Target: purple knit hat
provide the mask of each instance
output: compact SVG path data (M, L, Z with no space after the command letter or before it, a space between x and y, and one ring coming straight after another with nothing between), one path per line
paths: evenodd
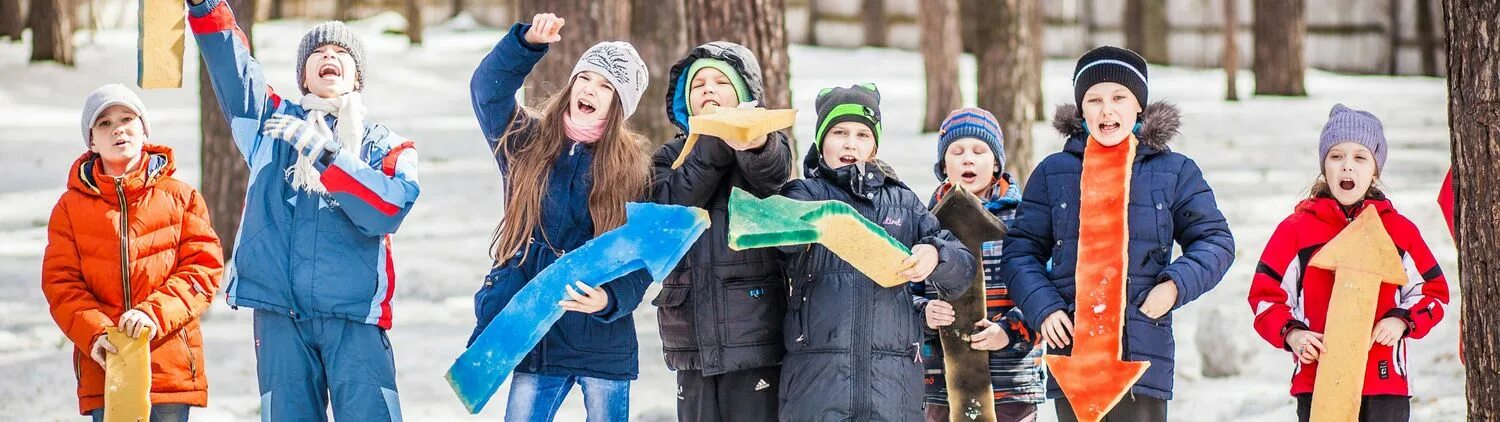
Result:
M1320 168L1332 147L1342 142L1354 142L1366 147L1373 153L1378 171L1382 171L1386 160L1388 148L1381 121L1374 115L1366 111L1349 108L1340 103L1333 106L1329 114L1329 119L1322 130L1319 147L1319 158Z

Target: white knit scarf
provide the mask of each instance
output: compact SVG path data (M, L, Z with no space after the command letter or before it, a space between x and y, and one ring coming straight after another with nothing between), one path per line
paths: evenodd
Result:
M364 120L366 109L358 92L352 92L330 100L310 94L305 95L299 104L307 111L306 120L309 124L309 129L323 135L322 139L340 142L343 151L359 155L365 133ZM323 145L304 145L319 137L303 136L296 147L299 152L312 151L311 155L303 153L287 171L292 188L322 195L328 193L320 180L321 174L315 167L315 158L322 155L317 153L323 149ZM330 130L324 118L329 115L335 116L335 127Z

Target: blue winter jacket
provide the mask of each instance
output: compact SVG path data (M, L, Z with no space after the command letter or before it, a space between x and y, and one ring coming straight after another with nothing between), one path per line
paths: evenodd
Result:
M228 271L227 303L289 315L294 319L322 317L341 318L391 328L391 306L396 281L390 236L397 230L420 193L417 177L417 155L410 142L380 125L367 122L358 155L340 151L318 166L329 195L323 196L292 189L286 172L299 156L289 143L261 135L263 123L275 113L306 118L307 112L299 105L282 99L266 83L259 63L252 57L227 1L211 0L190 7L189 22L235 143L250 168L243 214ZM329 115L327 125L335 127L335 119Z
M547 51L547 45L530 45L523 40L530 25L517 23L480 63L471 80L471 100L486 141L502 175L507 195L512 183L537 183L533 181L511 180L505 152L497 150L499 139L512 124L523 132L512 135L505 148L512 152L529 142L571 142L569 149L558 157L552 168L542 200L541 221L527 245L515 255L496 264L475 296L475 310L478 323L470 338L470 344L526 283L568 251L574 250L593 238L595 229L588 207L591 187L594 146L567 140L538 140L530 129L536 127L538 120L517 108L516 95L526 77ZM611 300L605 309L592 315L567 311L516 368L516 372L560 376L583 376L619 380L636 379L638 372L638 346L632 315L653 280L646 271L640 270L603 285Z
M1184 155L1170 151L1166 144L1178 133L1179 113L1171 104L1155 103L1142 114L1143 125L1136 137L1140 140L1132 170L1128 206L1128 252L1126 321L1122 338L1125 361L1151 361L1148 370L1131 389L1132 393L1163 399L1172 399L1175 346L1170 312L1159 319L1148 318L1139 309L1151 288L1168 279L1175 281L1180 294L1173 310L1200 297L1217 285L1234 260L1234 243L1229 227L1197 165ZM1033 330L1051 313L1061 309L1073 316L1076 310L1074 277L1078 246L1080 183L1087 134L1075 106L1060 106L1053 125L1069 137L1062 152L1052 154L1037 166L1027 182L1018 214L1004 244L1002 278ZM1054 379L1048 378L1048 398L1063 396ZM1070 348L1048 350L1049 354L1070 355ZM1182 247L1181 256L1173 259L1173 241Z

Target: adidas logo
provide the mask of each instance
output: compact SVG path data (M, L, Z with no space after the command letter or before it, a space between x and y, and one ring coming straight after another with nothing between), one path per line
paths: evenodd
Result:
M755 391L759 391L764 390L770 387L770 386L765 379L760 379L756 385L755 387Z

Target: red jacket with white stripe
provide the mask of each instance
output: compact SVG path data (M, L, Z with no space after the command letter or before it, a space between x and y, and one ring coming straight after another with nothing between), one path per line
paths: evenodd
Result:
M1294 213L1283 221L1272 235L1262 255L1249 292L1249 305L1255 314L1254 325L1259 334L1273 346L1287 349L1284 338L1291 329L1298 328L1324 333L1334 278L1334 272L1306 265L1313 255L1343 229L1357 212L1346 213L1336 200L1329 198L1310 198L1298 204ZM1394 348L1374 343L1369 351L1363 395L1409 395L1406 349L1407 340L1423 338L1442 319L1448 296L1447 283L1438 265L1415 225L1396 211L1387 199L1365 200L1360 209L1372 207L1377 210L1399 253L1408 277L1405 286L1382 284L1374 318L1369 322L1371 331L1380 319L1397 316L1407 323L1408 331ZM1311 393L1314 389L1317 363L1302 365L1289 353L1289 358L1295 366L1290 394Z

